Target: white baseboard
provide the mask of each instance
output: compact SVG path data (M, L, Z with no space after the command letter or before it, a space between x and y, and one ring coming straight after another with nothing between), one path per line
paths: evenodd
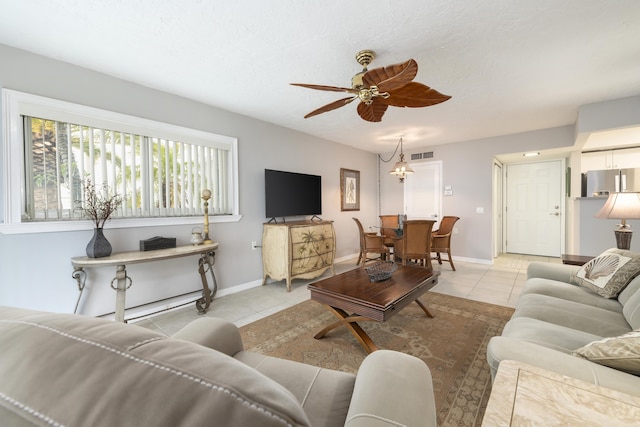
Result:
M493 260L480 259L464 257L458 257L454 256L453 258L454 262L457 261L473 263L480 264L491 265L493 264ZM443 262L445 262L444 259Z
M125 318L135 321L141 320L159 312L165 311L169 311L184 307L192 302L195 311L195 301L202 296L201 291L193 291L195 292L153 303L146 304L141 306L127 309L125 313ZM218 290L214 299L215 299L262 286L262 279L260 279ZM458 261L472 263L489 265L493 265L493 260L490 260L453 256L454 263ZM357 259L359 254L355 253L335 259L335 264ZM112 313L100 317L113 320L115 315Z

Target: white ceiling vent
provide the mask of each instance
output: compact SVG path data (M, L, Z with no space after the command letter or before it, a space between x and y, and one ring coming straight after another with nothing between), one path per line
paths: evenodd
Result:
M433 151L429 151L431 152L417 153L411 155L411 160L413 160L428 159L433 158Z

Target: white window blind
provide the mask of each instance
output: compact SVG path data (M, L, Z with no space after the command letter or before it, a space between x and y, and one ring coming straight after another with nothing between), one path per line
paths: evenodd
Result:
M106 184L112 192L120 194L123 198L123 205L112 217L142 217L203 215L203 205L200 194L204 188L212 190L213 198L209 202L209 214L231 214L224 191L229 159L229 150L207 146L44 119L24 116L25 138L25 148L28 183L23 221L78 219L82 217L80 208L84 197L82 193L85 181L89 180L99 186Z
M0 233L26 233L85 229L79 204L83 199L83 185L89 178L96 187L106 185L124 199L122 206L112 217L122 227L199 223L203 210L202 189L210 189L212 194L208 207L211 222L235 222L241 219L239 211L237 138L221 135L2 88L3 124L3 137L0 141L0 188Z

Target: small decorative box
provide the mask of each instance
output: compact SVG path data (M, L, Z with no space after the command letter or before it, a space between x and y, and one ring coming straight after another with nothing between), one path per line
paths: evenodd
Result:
M157 236L144 240L140 240L140 251L146 251L171 248L176 248L176 238L170 238Z

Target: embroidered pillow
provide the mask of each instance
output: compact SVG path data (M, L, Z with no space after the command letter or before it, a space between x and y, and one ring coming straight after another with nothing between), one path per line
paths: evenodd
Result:
M570 283L588 288L606 298L615 298L640 272L640 254L625 250L621 250L613 248L608 250L585 264L574 274L571 275Z
M599 364L636 375L640 375L640 331L636 330L617 337L610 337L597 341L592 342L574 351L572 354Z

